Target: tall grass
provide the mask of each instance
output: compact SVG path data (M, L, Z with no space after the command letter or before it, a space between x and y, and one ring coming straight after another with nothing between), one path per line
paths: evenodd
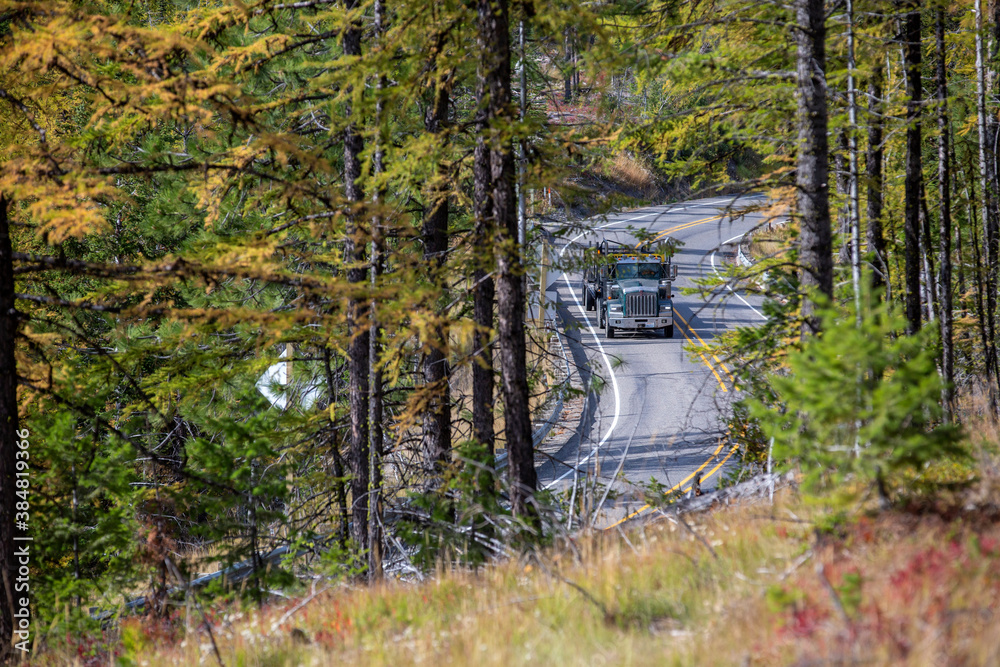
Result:
M989 664L1000 651L1000 534L995 515L982 508L868 514L849 520L787 492L778 494L774 507L763 502L723 509L711 515L658 520L624 533L592 533L564 542L547 551L473 571L441 571L422 584L389 583L376 588L326 583L299 597L259 609L231 607L208 613L220 658L225 665L444 664L685 664L695 665L852 663L926 665ZM125 623L118 646L120 664L186 665L218 662L200 615L179 610L171 626L135 620ZM72 656L51 652L39 664L55 664Z

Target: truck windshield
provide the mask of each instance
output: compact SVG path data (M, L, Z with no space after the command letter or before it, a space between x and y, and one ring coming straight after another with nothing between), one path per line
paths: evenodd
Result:
M620 280L640 278L641 279L660 279L660 265L655 263L623 263L616 266L616 278Z

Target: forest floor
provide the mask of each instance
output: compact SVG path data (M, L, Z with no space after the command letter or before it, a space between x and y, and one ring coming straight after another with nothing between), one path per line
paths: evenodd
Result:
M766 497L700 514L676 515L665 511L624 531L580 533L538 553L472 571L441 568L422 582L391 582L375 587L322 580L296 597L258 607L233 604L187 615L182 607L166 619L134 618L100 643L71 642L41 655L36 664L110 664L154 665L517 664L774 664L987 665L1000 653L1000 516L998 459L984 455L980 461L942 464L916 479L898 480L893 510L878 510L873 500L840 501L808 499L792 488L777 492L772 503ZM932 495L918 490L931 476L936 482Z

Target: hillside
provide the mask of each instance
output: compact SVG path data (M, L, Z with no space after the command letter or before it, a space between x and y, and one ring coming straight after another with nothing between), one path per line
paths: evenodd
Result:
M995 613L1000 584L1000 511L995 502L998 481L994 460L966 470L976 478L955 492L899 500L899 509L879 512L871 502L835 511L830 504L807 500L791 487L777 492L772 505L765 497L705 513L676 516L664 512L625 531L577 535L541 552L471 571L441 569L425 581L388 583L374 588L320 580L294 598L268 603L262 608L230 606L207 611L211 637L197 611L178 609L165 620L131 619L122 626L120 639L109 636L111 650L120 665L551 664L678 664L693 665L775 664L988 665L1000 651L1000 620ZM108 664L107 646L69 642L37 664Z

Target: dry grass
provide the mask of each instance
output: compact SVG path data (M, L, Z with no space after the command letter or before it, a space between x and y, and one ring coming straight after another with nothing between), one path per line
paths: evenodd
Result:
M618 152L604 164L603 171L608 178L627 189L639 192L643 197L652 198L659 193L660 188L654 173L643 161L625 152Z
M392 582L376 588L332 582L263 608L218 607L207 612L222 663L228 666L457 664L788 665L865 663L879 665L993 665L1000 652L1000 477L997 452L1000 429L980 392L962 395L958 419L966 425L977 457L969 462L942 462L913 477L894 480L915 489L935 476L937 492L900 494L897 509L881 513L869 507L837 510L784 490L771 506L764 500L678 521L662 517L623 533L586 533L535 556L492 565L477 572L441 570L424 584ZM199 613L180 609L171 619L132 619L104 643L74 638L35 657L34 664L109 665L110 653L120 665L176 665L219 664Z
M752 259L756 261L775 256L789 247L793 236L793 230L787 225L774 225L759 230L752 235L748 251Z
M762 504L728 508L707 516L689 517L686 525L665 520L633 530L630 534L588 534L536 558L499 564L477 572L442 572L425 584L391 583L376 589L338 584L328 591L256 610L227 609L209 615L222 659L226 665L445 664L503 665L552 662L562 664L805 664L819 662L924 665L990 664L1000 652L1000 526L994 511L951 504L941 508L921 507L845 520L788 492L778 497L774 507ZM126 623L118 650L120 664L183 665L216 663L211 643L195 615L191 633L185 639L183 611L173 620L156 624L134 620ZM70 655L50 653L40 664L59 664Z

